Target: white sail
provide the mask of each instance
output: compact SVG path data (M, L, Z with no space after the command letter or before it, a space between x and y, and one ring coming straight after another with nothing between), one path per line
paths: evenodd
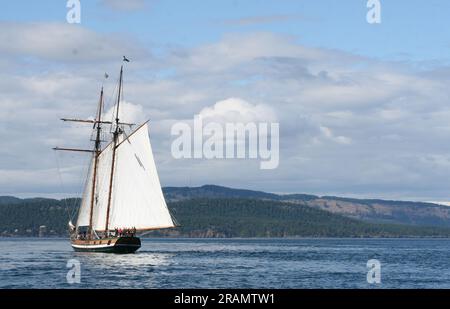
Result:
M115 174L113 188L113 200L110 212L109 228L130 228L134 227L138 230L149 230L154 229L175 227L165 201L162 191L153 155L150 141L148 133L148 125L145 124L123 141L119 145L116 152L116 159Z
M95 186L94 204L92 218L93 222L92 223L94 231L95 230L105 229L109 189L110 177L111 173L112 151L113 143L106 147L98 157L97 165L96 188ZM90 222L91 203L93 183L94 165L94 158L91 163L81 205L78 216L77 227L82 226L89 226Z
M96 182L94 207L93 214L93 221L92 225L94 230L105 230L106 224L106 217L108 205L108 201L110 188L111 170L113 150L113 143L110 143L102 152L99 156L98 161L97 174L97 178Z
M139 230L146 230L175 227L163 196L148 134L148 127L146 123L127 138L123 135L120 136L116 152L115 166L111 196L111 200L108 229L123 228L135 228ZM93 230L105 231L109 197L113 148L113 142L98 156L96 183L92 221ZM90 217L92 184L93 178L93 164L92 162L76 226L88 226Z
M89 226L90 216L91 194L92 190L93 170L93 159L92 161L89 169L88 176L87 181L86 181L81 204L78 215L78 217L76 225L77 227L84 226Z

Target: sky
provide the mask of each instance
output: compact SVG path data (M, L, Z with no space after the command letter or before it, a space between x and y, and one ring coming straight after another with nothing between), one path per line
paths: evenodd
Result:
M3 1L0 11L0 137L0 195L61 197L80 195L89 158L79 154L55 154L53 146L89 147L90 127L60 123L60 117L90 118L94 115L100 87L104 85L110 107L123 54L131 59L125 70L124 104L127 120L137 122L150 119L150 134L162 186L196 186L211 184L281 193L302 193L356 197L432 201L450 201L450 58L450 21L446 15L450 8L450 2L444 0L416 1L407 0L381 1L381 24L368 24L366 17L368 10L366 0L332 1L268 0L185 0L97 0L81 1L81 24L69 24L66 19L68 9L66 0L19 1ZM198 114L217 122L278 122L280 126L280 162L277 169L261 171L258 160L229 159L225 160L177 159L171 155L171 128L176 122L189 122ZM103 77L106 71L111 77L105 81Z

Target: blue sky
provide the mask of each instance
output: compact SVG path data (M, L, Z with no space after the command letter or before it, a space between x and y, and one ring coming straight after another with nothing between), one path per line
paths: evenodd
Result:
M86 160L75 155L61 160L65 190L61 188L55 168L54 146L87 146L89 133L77 127L68 127L58 122L61 117L92 117L101 83L105 83L107 97L112 97L118 70L123 54L134 60L126 67L125 99L131 123L151 118L151 137L161 181L164 186L177 186L213 184L276 192L299 192L328 195L433 201L450 201L450 33L450 2L445 0L381 0L382 23L377 25L367 24L367 0L321 0L313 1L291 0L185 0L83 0L80 26L66 23L66 0L17 1L2 2L0 13L0 138L5 144L0 150L0 195L35 196L71 196L80 194L80 185ZM260 171L258 162L247 160L175 160L171 154L171 127L177 122L189 122L198 114L208 115L214 121L223 122L233 116L238 121L266 122L275 120L280 123L280 165L276 170ZM105 71L112 77L106 82L102 80Z
M182 1L172 0L150 0L146 6L138 11L120 12L105 8L97 1L82 1L82 25L97 31L108 32L129 32L143 41L158 45L175 44L186 46L193 46L220 39L227 32L238 32L268 31L292 35L304 44L319 47L338 49L373 57L398 60L448 61L450 52L450 33L445 30L450 28L450 20L447 15L450 10L450 2L441 0L432 0L428 1L412 0L381 1L382 7L382 23L378 25L371 25L366 22L367 0L348 0L344 1L326 0L317 1L295 0L266 1L262 0L217 0L213 1L197 0ZM65 1L57 0L44 0L40 1L10 1L3 3L0 12L0 19L12 21L47 21L60 22L64 21L66 12ZM272 17L280 17L272 22L240 24L231 21L254 17Z

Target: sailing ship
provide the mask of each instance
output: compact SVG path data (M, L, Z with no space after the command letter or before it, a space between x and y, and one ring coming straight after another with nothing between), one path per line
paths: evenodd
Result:
M173 228L175 224L165 201L162 191L154 159L148 131L148 121L138 126L128 123L121 122L120 117L123 89L123 64L120 71L117 99L113 108L113 119L109 121L104 120L104 91L102 86L95 120L61 119L67 122L75 122L93 125L93 132L91 140L94 144L92 149L53 148L59 151L71 151L89 153L92 157L76 225L69 222L69 229L71 244L75 251L115 253L133 253L141 247L141 242L138 236L153 230Z

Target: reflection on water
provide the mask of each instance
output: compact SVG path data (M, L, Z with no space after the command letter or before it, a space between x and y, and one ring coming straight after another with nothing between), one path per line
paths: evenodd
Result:
M368 260L374 258L380 260L382 265L382 284L377 288L450 288L450 240L446 239L144 239L141 250L134 254L124 255L73 252L67 239L0 239L0 288L269 288L374 288L366 280L367 269L366 264ZM67 262L73 258L81 262L81 285L71 285L67 283L66 276L68 271Z
M175 254L158 253L146 252L140 252L133 254L129 254L125 255L121 254L117 254L95 253L96 254L78 252L74 253L74 258L89 264L92 265L97 265L97 267L106 269L119 266L124 268L145 267L158 267L165 266L170 264L170 260Z
M122 255L118 254L93 253L80 253L82 252L73 253L73 258L78 259L83 267L83 284L88 286L95 285L98 280L98 274L103 274L102 279L102 288L115 288L119 287L124 288L157 288L158 286L154 273L169 266L173 261L174 254L146 252L144 251L133 254Z

